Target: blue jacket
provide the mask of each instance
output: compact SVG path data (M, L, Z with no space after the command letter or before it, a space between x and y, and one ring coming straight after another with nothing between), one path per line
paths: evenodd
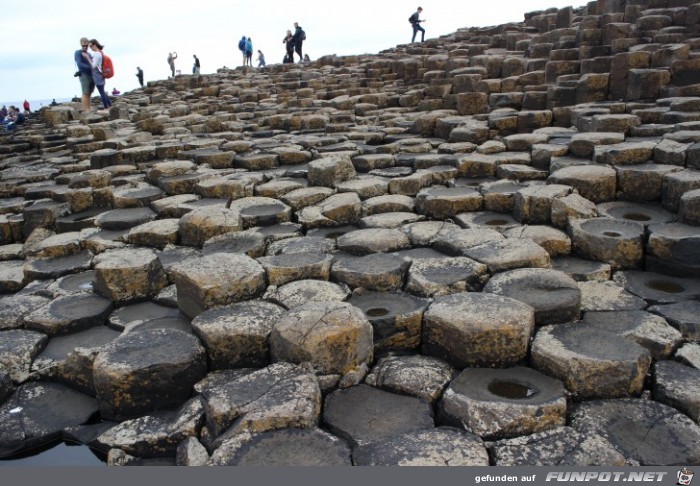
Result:
M245 52L247 53L251 53L252 55L253 49L253 45L251 40L247 40L245 46Z
M82 54L83 50L76 50L74 56L74 60L81 74L85 74L91 76L92 74L92 67L90 63L86 60Z

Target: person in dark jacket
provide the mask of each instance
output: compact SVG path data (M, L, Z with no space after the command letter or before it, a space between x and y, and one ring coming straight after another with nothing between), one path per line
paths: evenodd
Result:
M415 38L418 31L422 32L421 33L421 42L424 42L425 30L420 25L420 23L426 21L420 19L420 15L423 9L419 6L416 12L412 14L409 20L412 25L413 30L412 43L415 42Z
M294 38L290 30L287 30L287 34L283 40L286 48L286 54L283 63L289 63L293 62L294 46Z
M91 56L88 51L89 40L83 36L80 40L81 49L74 52L74 60L78 70L75 77L79 77L81 88L82 98L81 98L83 110L89 111L91 107L91 96L94 91L95 86L92 74L92 69ZM85 53L87 57L83 55Z
M299 55L299 62L303 62L302 47L304 41L306 37L305 33L301 27L300 27L297 22L294 23L295 29L293 36L294 48L295 52Z
M137 71L136 75L138 79L139 83L142 88L144 87L144 75L143 70L139 67L137 67Z

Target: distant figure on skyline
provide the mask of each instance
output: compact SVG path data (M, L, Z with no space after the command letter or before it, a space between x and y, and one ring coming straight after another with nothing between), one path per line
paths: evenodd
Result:
M30 103L25 99L23 103L24 114L27 115L30 113Z
M194 60L193 69L193 74L200 74L201 64L200 66L200 61L196 55L193 55Z
M293 63L294 43L294 39L291 30L287 30L287 33L283 41L286 47L286 54L283 63Z
M52 101L49 106L56 106L59 104L56 101L55 97L53 100L52 98Z
M307 55L309 54L304 54L304 56L303 61L305 62L309 62L311 61L309 56Z
M420 15L423 11L422 7L419 6L416 11L409 18L409 22L412 24L413 34L411 43L415 42L415 38L418 31L422 32L421 33L421 42L424 42L425 30L420 25L420 23L426 21L420 19Z
M246 41L245 53L246 61L248 66L252 67L252 63L253 47L252 41L250 37L248 37Z
M299 55L299 62L303 62L302 47L303 43L306 39L306 35L304 31L297 22L294 22L295 31L293 35L294 44L294 48L295 52Z
M94 91L95 86L92 74L92 57L88 51L89 42L87 38L83 36L80 40L81 49L74 52L74 60L77 66L78 71L76 74L79 78L82 96L81 98L83 110L89 111L91 108L91 96Z
M265 67L266 65L264 54L260 50L257 51L258 55L257 59L258 63L258 67Z
M239 40L238 44L238 48L241 52L242 56L242 63L245 67L247 59L246 56L246 51L245 53L246 47L247 39L245 35Z
M111 93L113 96L117 96L120 95L120 91L115 87L114 87Z
M171 77L174 78L175 76L175 59L177 59L177 52L172 52L168 54L167 61L169 65L171 72Z
M110 99L105 90L105 79L103 73L103 59L102 50L105 48L95 39L91 39L89 42L89 46L92 51L92 72L94 84L97 88L101 98L103 106L106 109L110 108L112 104ZM87 58L88 54L84 52L84 57Z
M144 75L143 70L139 67L137 67L137 71L136 75L138 79L139 83L142 88L144 87Z

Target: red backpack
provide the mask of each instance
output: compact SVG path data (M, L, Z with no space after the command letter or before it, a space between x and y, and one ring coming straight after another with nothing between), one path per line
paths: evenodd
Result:
M113 63L110 57L103 53L102 72L104 78L108 79L114 77L114 68Z

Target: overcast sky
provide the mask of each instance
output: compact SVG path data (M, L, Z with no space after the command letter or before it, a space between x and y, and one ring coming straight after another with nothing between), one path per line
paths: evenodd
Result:
M547 8L585 5L587 0L353 0L341 2L330 0L168 0L118 0L99 2L68 0L1 0L2 40L0 44L0 101L10 101L69 98L80 94L79 81L72 76L75 70L73 56L81 37L95 38L103 44L115 64L115 77L107 81L107 90L117 87L122 92L137 88L136 67L144 69L145 81L168 78L169 70L166 60L169 51L177 51L176 69L191 74L194 53L201 59L202 73L211 73L224 66L232 67L242 64L237 42L242 35L251 36L254 48L254 66L258 48L262 50L268 63L280 63L284 54L283 37L296 20L308 35L303 49L314 59L327 54L347 55L378 52L410 41L412 31L407 19L421 4L427 38L448 34L462 27L495 25L523 21L523 13Z

